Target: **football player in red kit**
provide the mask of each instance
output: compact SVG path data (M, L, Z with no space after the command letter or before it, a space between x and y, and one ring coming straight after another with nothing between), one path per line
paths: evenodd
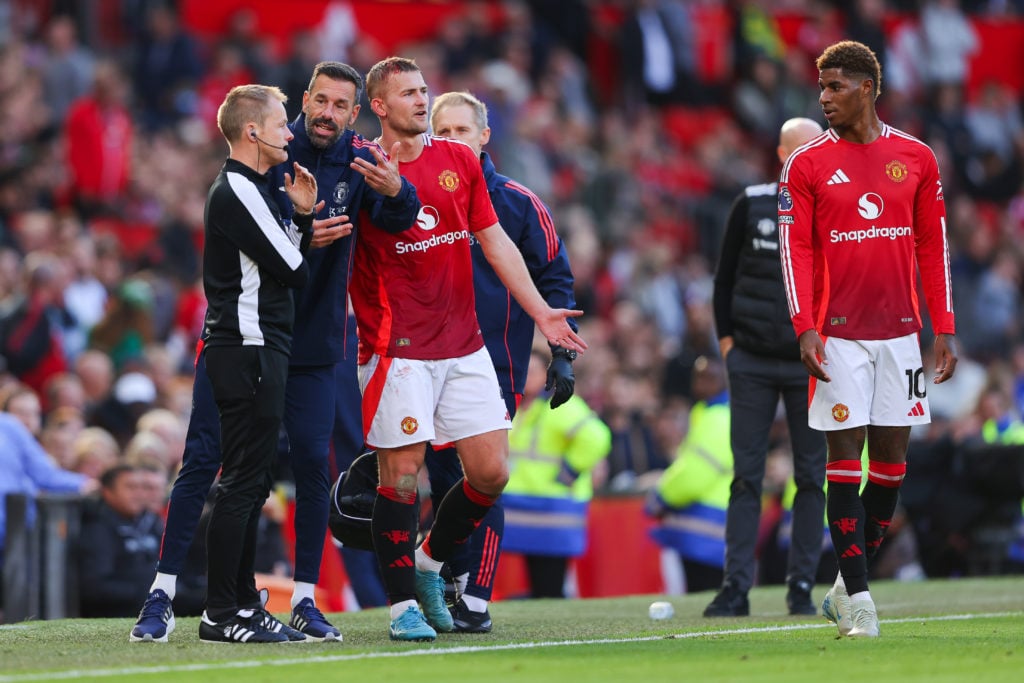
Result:
M472 148L462 142L429 136L427 84L414 61L393 56L373 66L366 77L367 95L382 127L381 143L400 146L395 157L404 176L417 187L422 206L414 228L395 234L370 221L364 223L356 246L351 295L359 329L359 372L366 442L378 452L380 483L371 521L374 546L391 606L390 638L397 640L434 640L437 631L454 631L454 622L445 602L441 568L480 523L507 483L509 414L476 317L470 238L477 239L489 263L550 344L581 353L587 346L566 320L583 312L549 306L535 287L519 250L500 225L489 196L481 164ZM424 462L426 442L455 445L465 476L445 494L427 538L416 548L417 474Z
M790 312L804 362L810 373L809 426L825 431L828 445L826 512L840 571L822 606L825 616L836 623L842 635L873 637L879 634L877 614L867 584L867 564L878 548L890 523L906 468L906 456L911 426L930 422L919 340L922 324L915 284L919 271L935 337L935 384L952 377L957 359L942 185L933 151L921 141L880 121L874 108L881 84L881 69L873 52L860 42L842 41L827 48L818 59L820 103L830 129L794 151L782 170L779 192L780 253ZM869 457L868 479L861 493L861 454L866 439Z

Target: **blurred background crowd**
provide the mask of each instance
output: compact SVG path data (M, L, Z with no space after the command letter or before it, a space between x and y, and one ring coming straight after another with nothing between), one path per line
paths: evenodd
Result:
M588 352L577 361L577 391L612 429L612 449L596 478L598 495L643 492L672 459L686 432L694 360L719 354L711 309L711 282L726 214L743 186L775 179L777 131L787 117L820 117L815 59L824 47L847 36L869 44L883 63L880 117L931 145L943 174L961 357L954 382L928 389L935 422L915 435L905 502L918 537L916 559L931 576L970 573L973 532L998 517L1020 516L1020 492L985 490L989 480L963 460L970 444L1024 444L1024 332L1021 321L1024 215L1024 2L1020 0L774 0L540 0L413 2L325 2L78 0L0 0L0 409L18 417L57 465L96 480L115 463L130 463L151 474L152 509L159 511L181 458L190 403L193 353L205 310L200 274L204 197L228 151L215 126L215 111L229 87L250 82L277 84L289 95L289 114L297 113L312 67L323 58L347 61L363 72L389 53L416 58L433 93L468 89L489 104L492 138L488 148L499 170L532 188L550 207L570 255ZM766 492L779 497L788 475L785 424L779 420ZM1024 466L1007 459L991 476L1020 483ZM375 138L378 126L365 105L358 132ZM956 496L975 496L976 511L968 513Z

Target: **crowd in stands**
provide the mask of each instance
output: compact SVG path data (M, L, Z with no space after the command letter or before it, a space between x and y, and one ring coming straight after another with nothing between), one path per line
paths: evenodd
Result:
M981 16L1024 23L1021 0L860 0L856 2L715 0L570 0L556 3L509 0L495 14L492 3L462 1L428 40L397 46L395 53L416 59L434 93L466 89L487 102L493 134L488 148L499 170L531 187L551 208L575 272L582 335L591 347L577 362L577 391L612 430L612 448L602 477L605 494L647 490L671 461L686 431L694 359L719 354L711 310L711 276L729 203L744 186L776 177L775 137L782 121L797 115L821 120L814 60L824 46L847 36L874 47L884 66L879 112L884 121L918 136L935 150L943 176L961 360L954 382L928 389L935 423L914 436L919 449L987 440L986 423L1008 435L1024 414L1024 331L1021 324L1024 217L1024 125L1021 92L993 78L969 90L970 58L979 47L972 21ZM230 86L251 82L281 85L294 116L314 64L324 58L346 60L363 72L384 55L375 34L387 26L355 26L339 48L312 24L280 42L260 33L252 10L240 10L220 35L198 34L183 23L173 3L0 2L0 408L19 418L58 466L100 482L111 466L127 464L151 473L156 510L180 463L190 403L193 352L205 310L200 276L204 197L227 152L215 126L215 110ZM776 13L802 17L794 37L784 38ZM379 132L366 104L356 129L371 139ZM101 32L88 10L100 6L118 8ZM941 572L967 571L951 560ZM931 348L927 324L921 347ZM776 451L789 443L780 431ZM397 18L403 3L388 3Z

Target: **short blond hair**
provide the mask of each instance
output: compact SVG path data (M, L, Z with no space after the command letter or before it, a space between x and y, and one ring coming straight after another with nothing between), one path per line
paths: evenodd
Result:
M431 125L439 112L446 108L463 105L468 106L473 110L475 122L481 131L488 127L488 112L486 104L472 94L466 91L444 93L434 99L431 110Z
M217 112L217 125L226 140L232 142L241 138L245 124L252 121L262 125L269 110L269 106L273 101L287 102L287 97L278 87L254 84L235 86L229 91Z

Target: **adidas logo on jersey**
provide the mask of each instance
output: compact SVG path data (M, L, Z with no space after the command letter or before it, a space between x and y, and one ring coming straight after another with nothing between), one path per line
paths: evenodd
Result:
M842 169L837 169L833 174L827 183L829 185L836 185L840 184L849 183L850 179L847 176Z
M922 403L919 400L907 414L909 416L919 417L924 415L925 413Z

